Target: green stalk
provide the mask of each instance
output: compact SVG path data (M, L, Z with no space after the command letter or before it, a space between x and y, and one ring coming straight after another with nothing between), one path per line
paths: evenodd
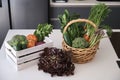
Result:
M108 15L111 11L108 7L109 6L107 6L103 3L99 3L101 4L96 5L91 8L90 13L88 19L92 21L96 24L97 28L98 29L102 22L103 20L104 22L104 20ZM85 24L87 31L88 36L90 36L90 38L95 31L94 28L92 28L90 24Z
M91 46L92 45L93 45L97 39L98 35L99 34L95 35L95 39L94 37L93 39L90 43L90 48Z

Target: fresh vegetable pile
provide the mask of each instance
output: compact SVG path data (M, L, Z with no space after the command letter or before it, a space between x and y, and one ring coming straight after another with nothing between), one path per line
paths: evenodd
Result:
M12 48L13 46L13 49L17 51L32 47L37 46L35 45L39 45L45 43L44 40L46 36L50 36L48 35L52 32L53 26L50 24L39 24L36 30L35 30L33 34L28 34L27 36L23 35L18 35L20 34L13 36L13 38L12 39L8 41L8 43Z
M112 32L112 29L107 25L103 25L102 23L104 20L108 15L111 11L108 6L103 3L99 3L101 4L96 5L91 8L90 13L88 19L89 20L90 20L97 26L96 29L89 24L87 23L74 23L68 27L68 28L66 32L63 32L63 30L68 23L70 21L75 19L79 19L80 17L79 15L73 14L71 15L68 10L65 10L63 14L59 15L58 17L60 21L61 27L61 32L63 33L63 37L66 44L72 47L77 48L86 48L95 46L104 36L105 33L104 33L103 29L107 29L106 30L108 34L108 36L110 36Z
M66 52L61 49L58 49L53 47L51 48L45 48L43 53L41 54L40 55L39 63L38 64L38 68L39 70L43 70L43 71L51 74L51 76L58 75L56 76L61 76L68 75L66 76L70 75L73 75L74 73L75 66L74 65L71 61L70 53L68 52Z

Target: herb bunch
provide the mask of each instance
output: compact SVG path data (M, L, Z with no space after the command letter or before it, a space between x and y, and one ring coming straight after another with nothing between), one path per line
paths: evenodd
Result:
M98 28L101 28L101 29L106 29L108 33L110 33L109 35L112 34L110 33L111 32L111 28L110 27L101 26L103 21L105 20L106 17L108 17L109 13L111 12L111 9L106 5L104 3L99 3L98 5L96 5L91 8L90 13L88 19L95 23L97 27L97 30ZM91 37L94 34L95 30L93 27L91 27L91 25L86 23L85 27L86 26L86 31L87 33L86 34L87 34L87 36ZM101 26L101 27L100 27Z

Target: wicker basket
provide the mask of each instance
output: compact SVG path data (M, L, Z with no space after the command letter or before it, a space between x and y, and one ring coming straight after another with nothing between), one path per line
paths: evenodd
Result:
M97 51L99 44L98 42L95 46L88 48L83 49L79 48L75 48L71 47L65 43L65 42L63 39L62 46L63 46L63 50L67 51L71 51L72 53L72 61L75 63L86 63L92 60L94 57ZM67 28L72 24L78 22L83 22L91 24L95 29L97 29L96 25L91 21L86 19L75 19L77 20L73 20L68 23L65 27L63 33L66 32Z

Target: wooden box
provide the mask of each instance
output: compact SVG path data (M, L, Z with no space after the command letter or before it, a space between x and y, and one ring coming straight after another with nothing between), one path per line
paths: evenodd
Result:
M35 65L38 63L39 55L39 54L43 52L42 50L46 47L52 47L53 45L53 44L52 40L47 37L46 37L44 41L46 43L39 45L37 45L37 46L25 49L24 50L16 51L6 42L5 41L5 46L6 54L8 61L14 66L17 71L21 70L30 66Z

